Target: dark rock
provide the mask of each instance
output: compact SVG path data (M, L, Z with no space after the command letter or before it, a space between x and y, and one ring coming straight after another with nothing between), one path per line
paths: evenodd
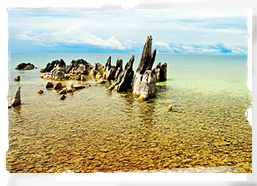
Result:
M131 88L131 85L134 74L133 68L134 56L133 54L131 58L129 61L126 65L124 71L123 71L119 74L118 78L108 89L108 90L112 90L114 87L117 92L125 91L130 88Z
M17 66L16 67L15 69L20 70L31 70L35 68L35 66L33 64L29 63L21 63Z
M13 99L11 104L12 106L16 106L21 105L21 98L20 91L21 87L20 86L18 87Z
M54 86L52 82L48 82L46 85L46 88L53 88Z
M12 80L16 81L20 81L20 75L18 75Z
M161 66L161 62L160 62L153 71L154 71L154 72L156 76L156 80L159 81L165 81L167 78L167 63L165 63L162 65Z
M61 83L57 83L54 88L56 90L57 89L61 89L62 88L62 84Z
M146 40L143 50L141 59L138 67L136 73L134 81L133 90L133 95L138 96L139 96L140 99L144 100L155 95L156 89L156 77L155 72L151 70L155 59L156 54L156 50L155 48L151 54L152 46L152 37L153 36L149 35Z

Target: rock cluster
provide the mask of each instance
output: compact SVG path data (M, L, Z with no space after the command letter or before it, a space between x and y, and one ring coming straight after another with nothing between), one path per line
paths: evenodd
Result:
M28 63L21 63L17 66L16 67L15 69L18 70L31 70L35 68L36 68L34 64Z
M70 65L66 65L63 59L53 61L47 64L46 68L41 70L43 74L39 77L52 79L57 80L63 80L74 79L80 81L85 81L87 80L85 75L93 75L97 81L98 84L102 84L109 80L116 80L107 90L115 90L119 92L124 91L131 88L131 85L134 78L133 86L133 95L138 97L142 100L144 100L154 96L156 91L156 81L165 81L167 78L167 62L161 65L161 61L152 71L153 64L155 60L156 53L156 49L152 50L152 37L150 34L146 39L142 54L141 59L134 77L133 65L134 61L134 54L124 68L122 67L123 63L123 59L118 59L115 66L111 66L111 56L109 56L105 65L104 66L96 62L94 66L89 63L83 59L72 60Z
M156 54L156 50L155 48L151 54L152 48L152 37L153 36L149 35L146 40L143 50L141 59L138 67L136 73L134 81L133 90L133 94L143 100L144 100L155 95L156 89L156 78L155 71L151 71L155 58Z

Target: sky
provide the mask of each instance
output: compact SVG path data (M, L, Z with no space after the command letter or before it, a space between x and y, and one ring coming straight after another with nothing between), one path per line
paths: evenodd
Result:
M152 35L153 39L153 48L156 48L158 53L199 54L247 54L248 50L248 38L247 19L248 17L247 10L223 9L162 9L8 9L8 30L9 34L8 49L10 53L141 53L145 40L148 35Z

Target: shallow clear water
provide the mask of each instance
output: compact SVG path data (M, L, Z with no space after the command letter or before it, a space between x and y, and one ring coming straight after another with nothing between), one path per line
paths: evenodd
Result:
M11 172L63 172L69 170L76 172L86 172L105 171L103 172L154 170L182 170L189 168L201 172L202 168L214 167L217 172L251 172L252 130L244 114L251 105L250 93L247 87L247 56L185 55L179 55L157 54L154 66L160 61L168 63L168 81L157 83L157 92L156 97L143 102L133 97L130 90L125 93L110 92L105 89L113 82L102 85L97 84L93 77L87 76L87 82L80 82L73 80L60 82L70 87L70 84L91 84L91 86L68 95L64 101L59 100L60 95L54 90L46 90L45 85L49 80L39 78L39 69L44 68L47 63L62 58L68 64L74 59L84 59L92 64L98 62L105 64L109 55L112 55L112 64L114 65L117 59L123 58L123 67L132 55L130 54L11 54L9 64L9 91L8 98L10 102L18 86L21 86L22 105L14 108L9 109L9 143L10 147L7 153L7 169ZM38 69L27 71L18 71L13 69L21 62L30 62L36 65ZM135 59L134 70L137 68L141 55L137 54ZM21 75L21 80L18 84L12 80L17 74ZM40 87L46 92L42 96L36 93ZM167 108L171 103L173 110L169 112Z

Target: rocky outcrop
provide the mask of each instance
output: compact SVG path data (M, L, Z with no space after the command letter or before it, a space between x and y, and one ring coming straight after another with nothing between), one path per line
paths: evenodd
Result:
M158 81L165 81L167 78L167 63L164 63L162 66L160 61L159 63L153 71L155 72L157 82Z
M136 73L134 81L133 90L133 95L138 96L139 96L140 99L144 100L155 95L156 89L156 77L155 72L151 70L155 59L156 54L156 50L155 48L151 54L152 48L152 37L153 36L149 35L146 40L143 50L141 59L138 67Z
M20 86L18 87L13 99L11 104L12 106L16 106L21 105L21 98L20 91L21 87Z
M115 89L115 90L119 92L124 91L125 91L130 88L131 88L131 85L134 74L133 68L134 56L133 54L131 58L129 61L126 65L124 71L122 71L119 75L117 79L108 89L109 90Z
M52 62L51 65L49 62L46 67L43 71L44 72L46 72L39 77L43 78L58 80L61 80L63 78L67 78L65 77L66 73L66 65L63 59L59 60L57 60Z
M67 70L67 73L76 74L83 74L88 75L90 72L94 67L94 66L87 62L83 59L79 59L77 60L72 60L71 64Z
M34 67L36 66L30 63L21 63L17 66L16 67L15 69L18 70L31 70L37 67Z
M57 83L54 88L55 90L60 89L62 88L62 84L61 83Z

